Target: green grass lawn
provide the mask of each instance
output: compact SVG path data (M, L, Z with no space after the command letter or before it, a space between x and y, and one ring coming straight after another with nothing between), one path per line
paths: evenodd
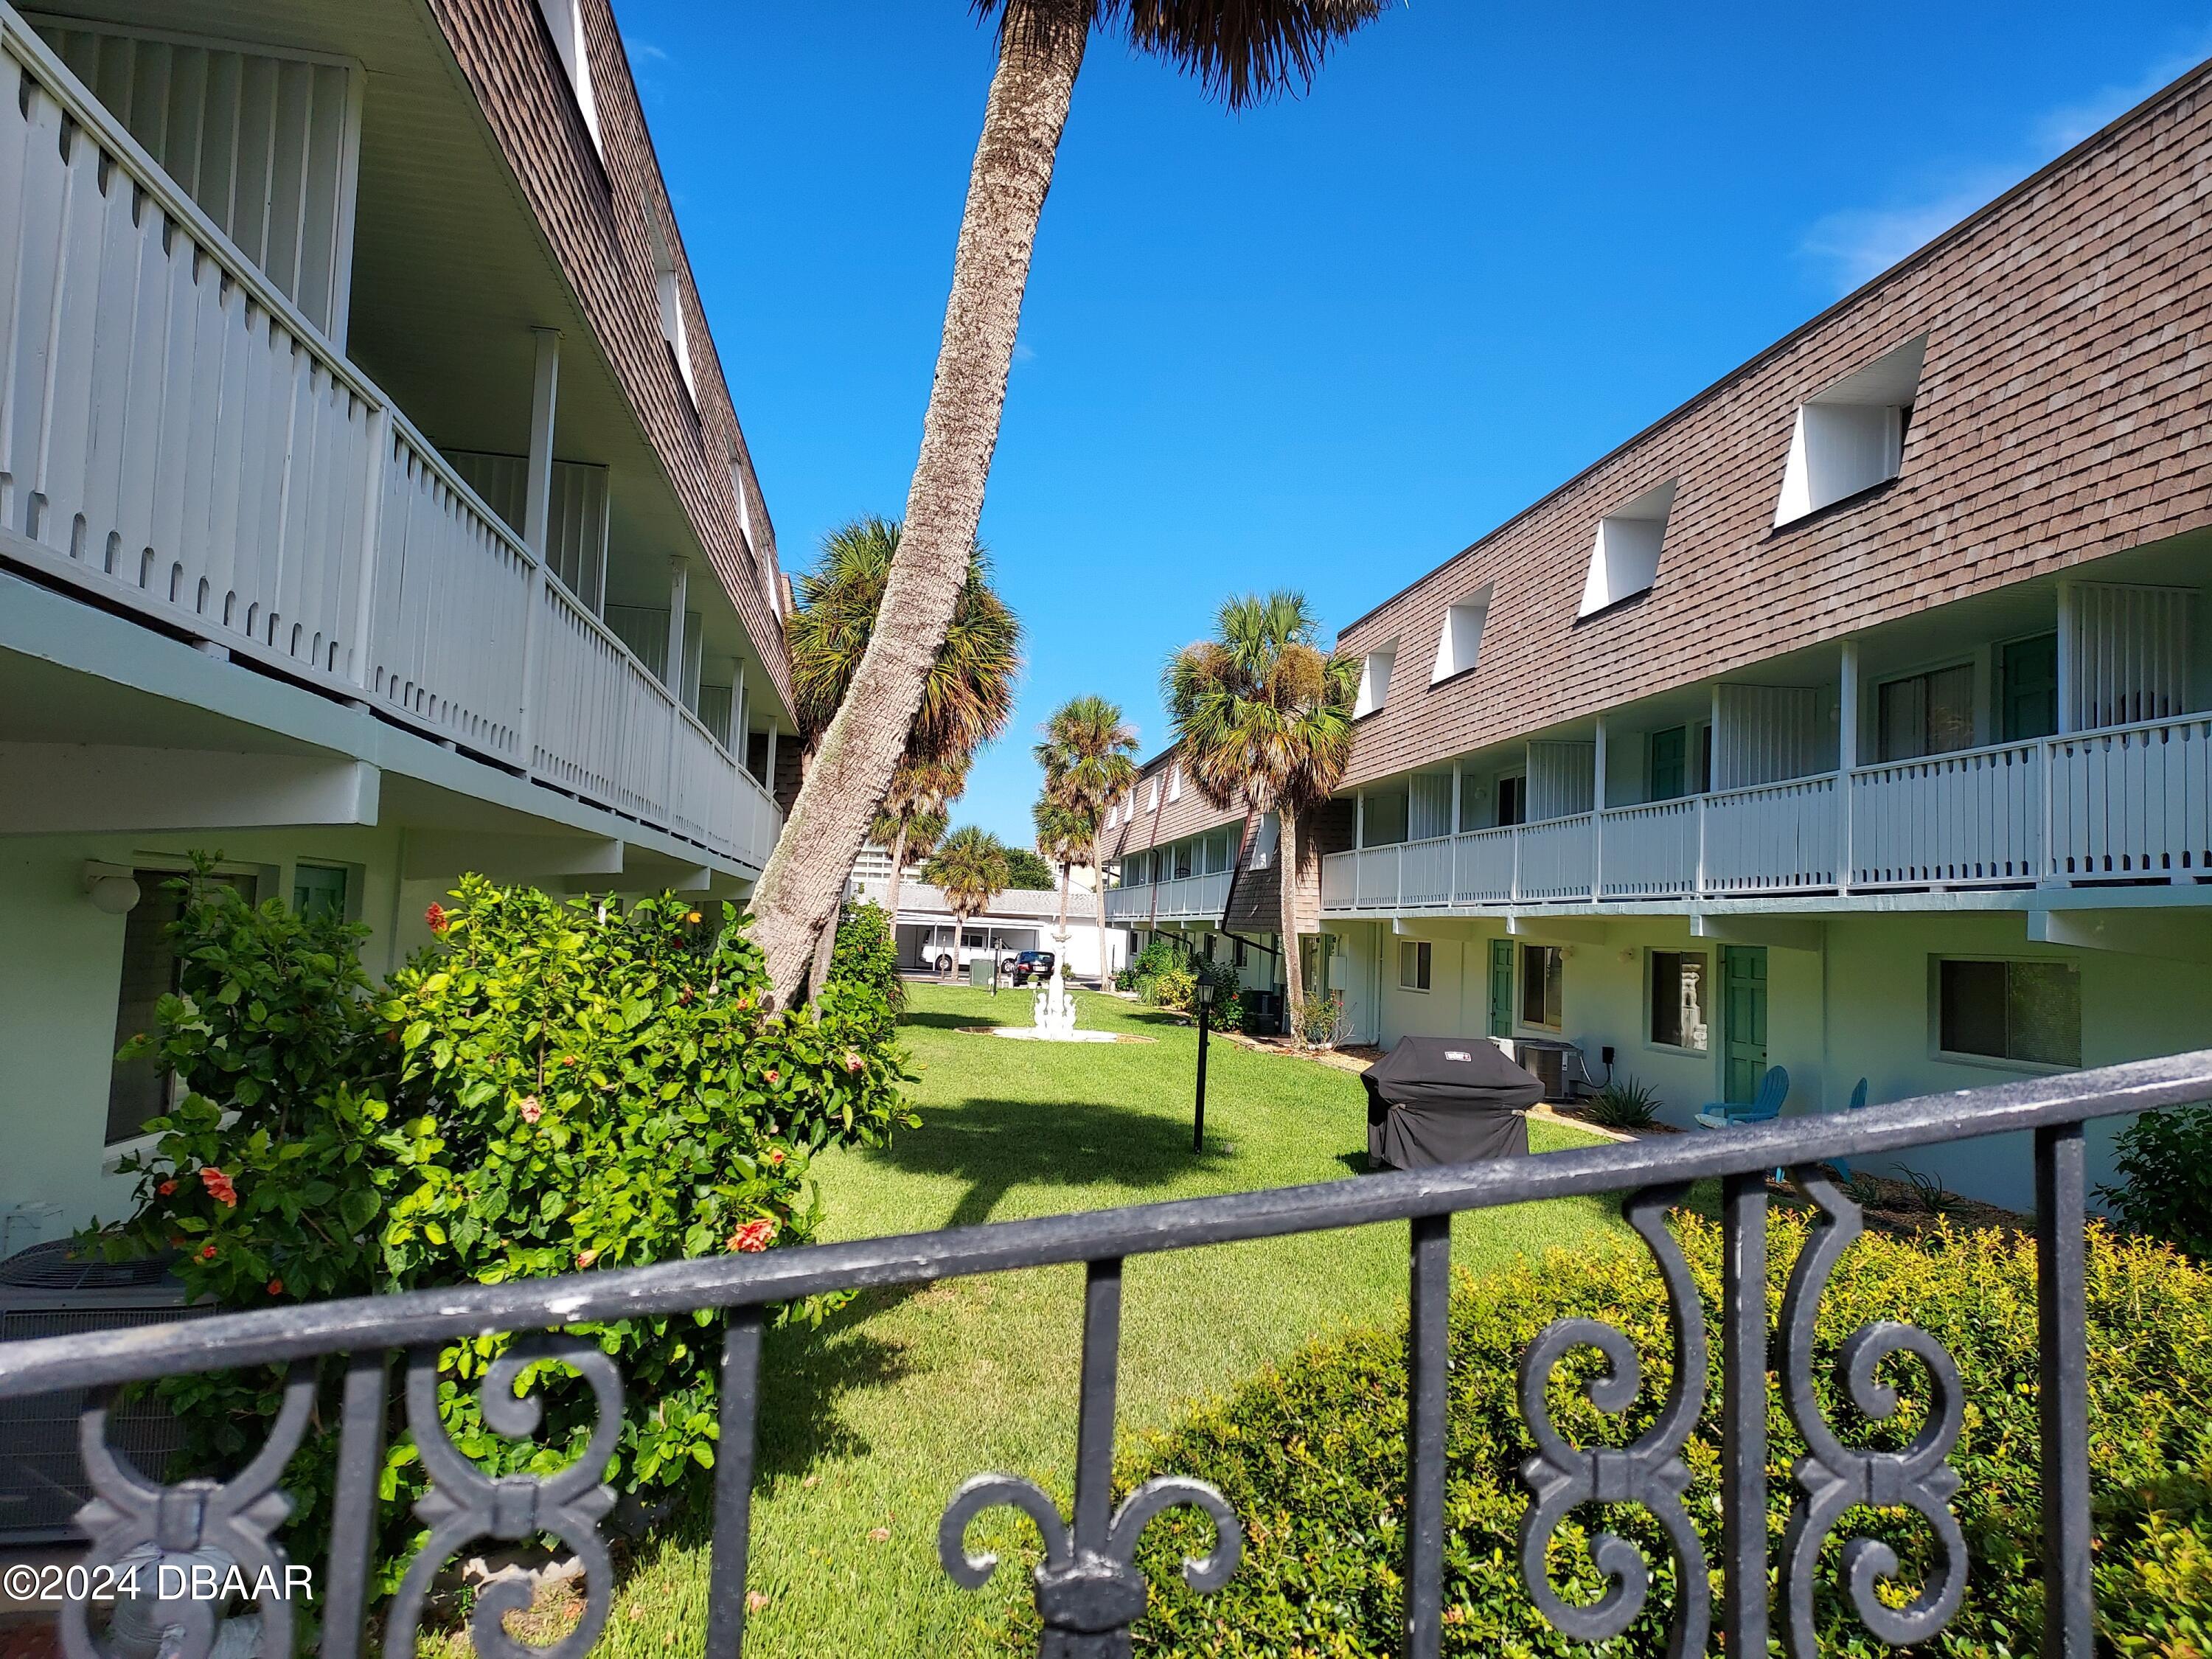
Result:
M1002 1470L1034 1478L1066 1505L1073 1483L1082 1270L1071 1265L868 1295L815 1332L774 1333L766 1349L750 1587L768 1598L748 1625L748 1656L940 1656L988 1650L1010 1599L1028 1595L1023 1522L979 1522L973 1538L1012 1550L1008 1564L981 1593L952 1588L935 1559L936 1523L947 1498L969 1474ZM1082 1024L1154 1036L1153 1044L1026 1045L961 1033L961 1025L1027 1023L1027 995L918 985L905 1022L923 1125L886 1152L836 1153L817 1163L828 1215L825 1239L840 1239L1354 1176L1365 1165L1364 1092L1352 1074L1216 1042L1210 1050L1206 1152L1190 1151L1194 1032L1179 1022L1115 999L1079 995ZM1164 1425L1193 1398L1219 1391L1333 1327L1403 1317L1407 1229L1396 1224L1133 1259L1126 1267L1119 1419L1122 1429ZM703 1647L706 1550L673 1542L647 1556L623 1589L599 1651L615 1655L691 1655ZM1454 1259L1470 1269L1619 1228L1613 1203L1567 1200L1458 1218ZM1537 1122L1531 1137L1538 1151L1589 1142L1574 1129Z

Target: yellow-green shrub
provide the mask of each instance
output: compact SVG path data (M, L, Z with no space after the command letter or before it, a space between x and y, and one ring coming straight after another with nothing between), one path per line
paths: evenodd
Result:
M1174 1576L1174 1549L1205 1546L1203 1523L1157 1526L1142 1562L1156 1591L1139 1641L1152 1655L1288 1655L1308 1659L1396 1652L1402 1631L1405 1363L1403 1329L1367 1331L1316 1344L1123 1458L1126 1481L1171 1471L1216 1481L1245 1522L1246 1561L1224 1592L1200 1598ZM1926 1382L1911 1361L1893 1361L1883 1373L1905 1402L1895 1419L1873 1425L1838 1410L1828 1373L1841 1340L1868 1321L1899 1318L1931 1332L1958 1360L1966 1394L1965 1426L1951 1461L1964 1481L1954 1503L1970 1552L1966 1604L1929 1652L1999 1656L2036 1652L2040 1615L2037 1334L2033 1242L2001 1234L1945 1232L1912 1240L1868 1236L1844 1256L1822 1305L1814 1369L1844 1443L1896 1449L1917 1424ZM2099 1546L2095 1571L2102 1637L2123 1655L2200 1659L2212 1643L2212 1273L2172 1252L2095 1230L2087 1255L2093 1476ZM1644 1358L1644 1392L1625 1420L1606 1418L1558 1379L1550 1392L1556 1420L1577 1444L1625 1444L1650 1425L1672 1372L1663 1290L1648 1257L1637 1254L1565 1254L1455 1285L1451 1310L1444 1652L1457 1655L1589 1653L1546 1626L1518 1579L1516 1533L1526 1500L1514 1472L1534 1448L1517 1412L1514 1368L1529 1340L1554 1318L1586 1315L1621 1327ZM1719 1238L1716 1227L1686 1214L1675 1219L1696 1278L1713 1349L1712 1395L1685 1455L1694 1475L1688 1510L1718 1562ZM1841 1535L1881 1535L1899 1550L1909 1593L1935 1547L1924 1523L1862 1510L1826 1547L1818 1604L1823 1653L1887 1653L1852 1618L1836 1571ZM1674 1576L1647 1514L1631 1506L1588 1507L1576 1516L1636 1540L1656 1568L1646 1611L1607 1654L1663 1654ZM1794 1463L1804 1447L1770 1392L1770 1561L1778 1561ZM1601 1586L1571 1526L1553 1545L1554 1581L1569 1601L1592 1599ZM1772 1317L1806 1228L1800 1218L1776 1220L1768 1298ZM1580 1358L1559 1368L1565 1378L1589 1375Z

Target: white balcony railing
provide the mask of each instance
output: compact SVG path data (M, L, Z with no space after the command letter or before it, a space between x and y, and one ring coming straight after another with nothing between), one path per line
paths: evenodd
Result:
M725 855L764 863L781 824L769 795L603 625L572 599L392 403L264 277L6 5L0 5L0 49L14 92L0 105L0 544L10 558L120 608Z
M2201 877L2212 873L2212 715L2197 714L1880 765L1686 799L1327 855L1322 863L1322 908L1330 913L1669 898Z
M1230 897L1231 873L1224 871L1152 884L1127 884L1108 890L1107 912L1109 923L1143 926L1152 921L1197 920L1219 921Z

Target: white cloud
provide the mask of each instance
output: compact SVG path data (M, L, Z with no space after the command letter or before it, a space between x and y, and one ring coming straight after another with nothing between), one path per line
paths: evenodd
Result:
M2162 58L2136 81L2100 88L2081 98L2046 111L2031 122L2012 161L1954 167L1940 172L1917 199L1907 198L1883 206L1840 210L1823 215L1808 226L1799 242L1802 255L1826 269L1839 295L1854 289L1953 227L2043 165L2137 105L2212 53L2212 33L2206 33L2191 49Z
M670 60L670 54L666 50L649 42L625 37L624 44L633 57L653 62L665 62Z

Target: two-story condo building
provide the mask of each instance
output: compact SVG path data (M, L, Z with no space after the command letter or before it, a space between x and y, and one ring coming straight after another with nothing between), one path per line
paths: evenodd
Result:
M775 536L697 296L608 0L63 0L54 10L0 14L0 1113L11 1151L0 1184L10 1248L122 1206L112 1167L166 1097L162 1078L112 1060L173 981L162 882L203 849L241 890L368 923L374 972L427 939L422 913L465 868L556 887L743 894L773 848L795 769Z
M1322 853L1313 920L1353 1037L1387 1043L1408 1032L1561 1039L1659 1091L1677 1125L1709 1102L1749 1099L1769 1066L1787 1069L1790 1112L1844 1109L1862 1078L1873 1101L2204 1046L2212 1031L2212 65L2187 76L1746 364L1342 631L1338 647L1361 664L1357 750L1341 794L1300 836ZM1196 811L1128 845L1118 914L1215 915L1223 814ZM1966 1146L1917 1164L1955 1189L2024 1206L2031 1170L2026 1146Z

